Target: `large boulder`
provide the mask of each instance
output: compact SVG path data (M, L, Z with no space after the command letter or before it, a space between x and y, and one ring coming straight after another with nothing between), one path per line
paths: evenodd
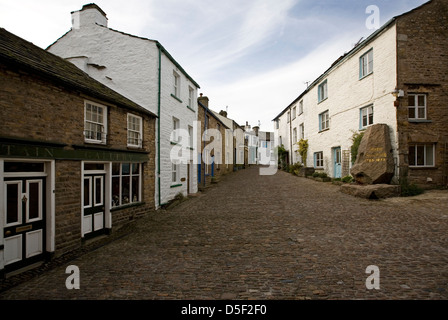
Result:
M389 184L394 175L395 168L393 155L393 151L390 138L389 127L385 124L376 124L367 128L362 139L359 147L356 161L350 172L356 182L360 184Z

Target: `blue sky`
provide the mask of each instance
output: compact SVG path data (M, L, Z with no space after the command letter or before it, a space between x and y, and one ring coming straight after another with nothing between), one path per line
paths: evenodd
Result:
M17 35L43 48L47 47L71 28L71 12L81 9L84 4L95 2L106 12L110 27L127 33L158 40L201 86L200 92L209 97L211 108L217 111L228 109L228 115L242 125L248 121L253 127L260 121L262 130L271 131L273 127L271 120L295 99L306 87L305 83L313 81L341 55L350 50L361 37L365 38L374 31L366 28L366 19L371 15L365 12L368 6L374 5L379 8L381 26L394 16L404 13L428 1L426 0L228 0L223 1L209 0L93 0L89 1L71 0L0 0L0 26Z

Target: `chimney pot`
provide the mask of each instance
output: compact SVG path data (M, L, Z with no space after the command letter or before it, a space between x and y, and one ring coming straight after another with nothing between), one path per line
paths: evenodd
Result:
M97 5L93 3L82 6L82 10L72 12L72 25L73 29L79 29L85 27L90 27L98 25L102 26L107 27L108 23L107 14Z

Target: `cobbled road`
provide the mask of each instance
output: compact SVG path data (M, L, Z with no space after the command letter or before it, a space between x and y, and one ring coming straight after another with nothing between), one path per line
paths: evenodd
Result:
M258 168L252 167L223 177L221 182L170 210L150 213L136 223L133 232L93 251L89 252L1 293L0 299L74 299L107 300L111 299L202 300L260 299L264 300L341 299L448 299L448 202L447 191L438 191L439 196L408 199L368 200L360 199L341 193L338 186L297 177L284 172L271 176L260 176ZM68 276L65 272L68 265L77 265L80 271L80 290L67 290L65 283ZM365 271L371 265L379 267L379 289L366 289L366 281L371 274Z

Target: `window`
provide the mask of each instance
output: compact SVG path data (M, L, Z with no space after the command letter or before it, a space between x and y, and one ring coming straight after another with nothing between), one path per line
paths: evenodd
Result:
M301 139L305 139L304 132L304 123L303 123L299 126L300 138Z
M323 152L316 152L314 155L314 164L315 168L323 168L324 166L323 156Z
M105 144L106 142L107 133L106 129L107 117L106 107L101 105L96 104L89 102L85 102L85 129L84 133L86 142L98 143Z
M178 183L179 179L178 180L179 174L179 165L173 163L172 166L172 183Z
M298 141L297 138L297 128L294 128L293 131L293 143L296 143Z
M278 118L276 121L276 129L279 129L280 121Z
M361 55L360 62L360 75L359 73L360 79L372 73L373 73L373 50L370 50L362 56Z
M326 79L323 83L318 86L318 101L319 103L323 101L328 98L328 84Z
M426 99L426 94L410 94L408 97L408 106L409 120L423 120L427 118Z
M279 136L279 146L280 146L284 145L282 143L282 138L283 137Z
M296 108L295 106L292 110L292 119L295 119L296 117Z
M173 91L173 95L176 97L180 97L180 78L179 74L174 71L173 72L173 79L174 83L173 84L174 86Z
M136 163L112 163L112 207L116 207L141 201L141 180L142 164Z
M127 125L128 131L128 146L133 147L142 147L142 119L141 117L130 114L128 114L128 120L127 118L128 127Z
M290 122L290 118L291 114L289 110L287 113L287 123L289 123Z
M327 130L330 128L329 111L325 111L319 115L319 131L322 131Z
M180 142L179 141L178 129L180 128L180 121L176 118L173 117L173 131L171 135L172 139L172 142L176 143Z
M194 142L194 135L193 128L192 126L188 126L189 140L189 147L192 148L193 148Z
M435 164L435 144L422 144L420 145L411 145L409 148L409 163L410 167L433 167Z
M303 113L303 100L299 102L299 115Z
M192 109L194 110L195 106L194 101L195 103L195 90L191 87L189 87L189 102L188 106Z
M373 124L373 106L367 106L369 107L362 108L360 111L360 129L363 129L367 127L368 126Z

